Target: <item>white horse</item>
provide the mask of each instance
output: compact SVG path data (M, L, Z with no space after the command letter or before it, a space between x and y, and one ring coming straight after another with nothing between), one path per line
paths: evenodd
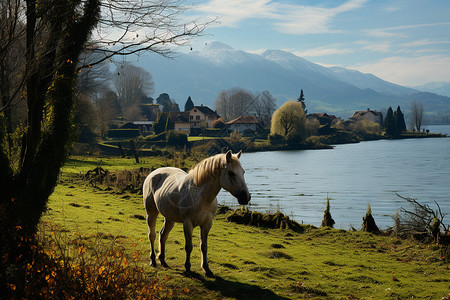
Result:
M192 236L193 228L200 226L201 232L202 269L209 278L214 276L209 267L207 256L207 238L218 206L216 197L222 187L238 199L239 204L245 205L249 202L251 197L244 179L244 171L240 164L239 159L242 151L235 155L229 151L225 154L219 154L203 160L187 173L181 169L169 167L159 168L148 175L143 186L143 198L147 216L147 222L149 229L149 237L151 248L150 260L152 265L156 267L156 258L154 246L156 221L159 212L165 217L164 224L160 232L158 257L162 266L168 267L165 261L165 246L169 233L176 222L183 223L184 228L186 256L185 267L186 271L190 273L190 256L192 249Z

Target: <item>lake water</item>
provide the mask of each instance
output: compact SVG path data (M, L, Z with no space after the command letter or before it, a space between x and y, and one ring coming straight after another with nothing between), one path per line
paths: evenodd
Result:
M434 201L438 202L443 213L448 213L446 223L450 222L450 138L430 138L426 139L384 140L341 145L329 150L310 150L245 153L241 156L241 163L246 172L245 177L252 196L249 209L262 212L275 212L279 210L299 222L320 226L328 196L330 200L331 214L336 223L335 228L349 229L350 224L358 229L362 227L362 219L370 202L373 215L378 226L384 229L393 225L392 215L401 208L410 208L406 201L400 198L395 193L416 199L421 203L428 203L432 209L437 209ZM223 190L218 195L219 203L237 208L237 201L227 192ZM450 126L424 126L432 132L450 134Z

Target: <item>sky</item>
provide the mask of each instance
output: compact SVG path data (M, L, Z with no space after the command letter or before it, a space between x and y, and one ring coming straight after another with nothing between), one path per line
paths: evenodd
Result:
M209 41L219 41L228 45L237 50L242 50L254 53L260 53L268 49L279 49L293 53L312 62L327 66L338 66L373 74L387 81L406 86L416 86L432 82L450 82L450 0L350 0L346 1L328 0L281 0L277 1L263 0L197 0L189 16L206 20L217 18L217 22L208 26L203 36L192 42L193 50L200 50Z

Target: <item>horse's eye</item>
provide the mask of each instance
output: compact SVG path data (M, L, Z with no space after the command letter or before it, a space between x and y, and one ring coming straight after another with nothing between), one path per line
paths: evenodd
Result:
M237 175L232 171L228 171L228 175L232 177Z

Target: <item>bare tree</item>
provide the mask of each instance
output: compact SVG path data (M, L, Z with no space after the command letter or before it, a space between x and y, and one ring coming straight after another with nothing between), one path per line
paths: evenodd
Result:
M116 95L111 89L105 89L98 98L94 98L94 105L98 123L97 125L98 127L100 136L105 136L110 124L112 124L114 119L120 114L120 105Z
M251 114L252 108L255 98L252 93L244 89L240 88L232 88L232 89L220 91L214 103L215 108L220 116L226 121L232 120L241 116Z
M414 127L419 131L421 130L421 128L423 120L423 108L422 103L413 102L412 104L411 111L411 121Z
M141 103L143 97L153 94L154 90L154 83L151 74L142 68L135 66L131 64L124 64L116 69L113 79L113 84L122 107L132 106Z
M265 90L257 95L254 102L253 101L252 109L255 115L260 118L265 126L269 126L270 124L273 112L276 110L276 98L275 98L271 95L269 91Z
M91 63L97 61L104 56L100 53L89 51L84 51L80 56L79 61L80 59L79 66L89 66L80 70L77 77L77 89L78 93L81 93L94 99L100 95L106 90L108 90L110 83L112 79L112 75L109 64L99 64L92 66Z
M121 57L133 54L139 54L145 51L153 52L168 57L173 57L173 46L182 46L187 44L191 38L200 35L207 25L216 21L212 20L205 22L201 22L197 19L189 22L183 22L183 14L189 7L185 0L157 0L135 1L109 0L98 1L102 13L93 36L86 48L88 50L103 54L102 58L90 63L91 66L108 61L116 57Z

